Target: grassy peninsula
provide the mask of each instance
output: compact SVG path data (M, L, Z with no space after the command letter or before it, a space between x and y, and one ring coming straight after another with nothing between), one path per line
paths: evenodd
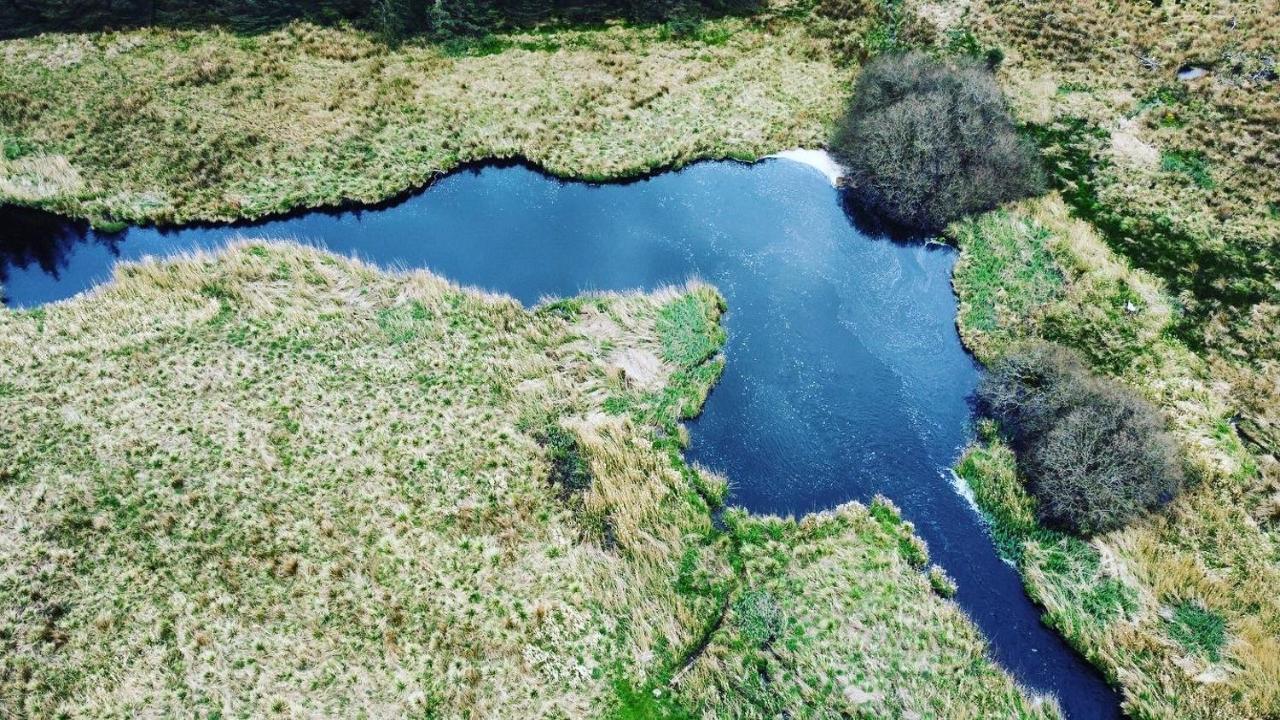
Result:
M464 290L425 273L392 274L297 245L244 245L215 256L121 267L114 282L82 297L40 310L0 314L0 707L6 716L175 714L273 716L424 714L442 717L711 717L730 707L739 718L821 709L838 715L1055 717L1053 703L1028 697L985 657L985 641L953 603L934 594L923 545L888 502L849 506L799 522L729 512L719 529L711 517L725 496L724 480L683 464L679 418L696 413L722 366L719 295L698 285L646 295L583 296L527 310L508 298Z

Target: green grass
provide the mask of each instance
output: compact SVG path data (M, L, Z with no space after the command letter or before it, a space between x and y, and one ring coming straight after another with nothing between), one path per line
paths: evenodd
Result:
M1002 556L1016 563L1026 579L1032 597L1051 606L1044 619L1074 645L1098 661L1091 639L1106 632L1113 623L1124 620L1138 609L1135 590L1120 579L1109 574L1102 566L1096 549L1072 536L1042 527L1035 517L1035 500L1027 491L1017 473L1014 455L988 425L982 442L969 448L956 467L956 471L972 491L979 507L987 521L994 541ZM1039 577L1051 578L1048 585L1035 581Z
M658 317L657 330L662 340L663 360L687 367L699 365L716 353L724 341L724 332L715 325L719 310L713 317L707 313L705 304L693 297L676 300L663 308Z
M1207 610L1197 603L1184 602L1177 605L1173 610L1168 629L1170 636L1185 649L1190 652L1202 655L1215 662L1221 659L1221 650L1226 642L1226 622L1221 614Z
M934 574L923 572L914 549L905 553L902 538L915 538L912 528L886 500L878 499L868 507L854 503L798 521L750 517L736 510L725 514L726 539L731 545L731 561L740 576L738 592L696 662L678 674L679 696L694 707L715 709L715 717L769 718L807 716L817 708L833 717L1057 717L1053 701L1024 695L986 658L986 643L955 604L938 597Z
M1209 189L1214 187L1215 183L1211 174L1209 164L1203 153L1191 151L1166 150L1161 155L1161 168L1167 172L1181 173L1189 177L1198 187Z
M777 602L768 591L758 590L751 590L741 594L733 607L734 622L737 626L743 638L749 643L758 647L769 645L779 638L784 631L785 619Z
M1045 126L1033 127L1033 133L1049 157L1050 176L1078 215L1096 226L1111 246L1135 266L1149 271L1165 280L1174 292L1185 293L1177 330L1182 341L1202 349L1207 337L1205 324L1218 313L1276 299L1271 268L1256 248L1267 244L1263 238L1237 234L1226 235L1214 240L1173 220L1167 211L1147 212L1120 203L1114 195L1128 191L1114 179L1114 164L1105 151L1109 138L1106 132L1082 118L1067 118ZM1195 188L1208 189L1215 187L1209 164L1202 152L1165 150L1161 155L1161 168L1169 175L1187 179Z
M1035 321L1035 310L1060 297L1062 293L1062 273L1046 247L1047 231L1041 226L1012 219L1001 210L959 225L956 239L966 250L954 273L953 282L962 302L957 315L960 326L976 329L985 342L1003 343L1019 333L1020 324Z

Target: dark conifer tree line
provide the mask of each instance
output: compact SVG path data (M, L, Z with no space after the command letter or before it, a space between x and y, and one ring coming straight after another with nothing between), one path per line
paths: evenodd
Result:
M54 31L74 32L147 26L196 27L218 24L243 33L270 29L296 19L325 23L349 22L393 37L420 35L439 38L454 35L472 35L545 23L591 23L617 19L643 23L754 11L764 0L0 0L0 39Z

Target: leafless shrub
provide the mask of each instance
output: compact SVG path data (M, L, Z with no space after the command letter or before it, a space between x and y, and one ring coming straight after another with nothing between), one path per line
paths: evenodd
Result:
M858 199L875 211L900 224L924 230L939 230L954 219L993 208L1008 200L1038 193L1044 184L1034 148L1017 134L1001 92L988 69L976 61L962 60L946 65L918 51L904 54L880 56L864 67L850 105L831 143L834 151L846 165Z
M1185 482L1181 461L1158 408L1113 380L1091 374L1074 354L1059 346L1045 344L1011 355L996 365L979 386L979 397L1009 432L1031 491L1038 498L1040 518L1048 524L1086 535L1115 529L1173 498Z

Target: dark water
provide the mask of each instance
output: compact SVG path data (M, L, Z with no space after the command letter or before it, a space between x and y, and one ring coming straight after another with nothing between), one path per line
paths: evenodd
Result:
M1089 666L1041 623L1014 570L999 559L976 513L954 487L948 470L971 435L971 395L979 373L954 330L955 301L948 282L956 254L946 247L897 243L860 232L823 176L806 166L775 159L754 165L710 162L623 186L557 182L525 167L486 168L458 173L393 206L366 211L314 212L242 228L136 229L105 237L74 224L24 213L0 217L0 269L11 306L28 307L68 297L108 278L115 262L222 245L235 236L296 238L392 267L427 268L465 284L508 293L526 303L588 290L648 288L698 277L715 284L728 300L728 368L691 431L690 459L724 473L732 481L734 502L755 511L800 514L883 493L895 501L927 541L933 558L960 584L957 600L990 638L995 658L1027 686L1056 694L1072 719L1118 717L1118 697Z

